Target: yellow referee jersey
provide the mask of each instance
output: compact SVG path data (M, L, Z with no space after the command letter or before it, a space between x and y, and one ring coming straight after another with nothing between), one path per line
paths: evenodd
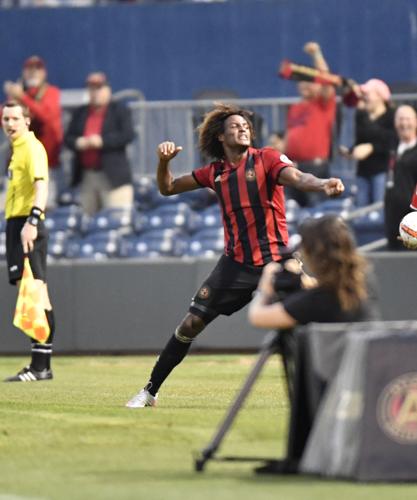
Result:
M14 217L25 216L29 215L34 202L35 190L34 184L36 180L43 180L48 181L48 164L47 155L44 147L40 141L36 138L33 132L29 132L12 142L12 155L8 169L8 185L6 197L5 214L6 219Z

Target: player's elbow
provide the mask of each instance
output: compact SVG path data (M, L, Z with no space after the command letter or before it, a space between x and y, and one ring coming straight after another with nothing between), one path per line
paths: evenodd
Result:
M160 185L158 186L160 194L163 196L172 196L174 193L171 187L171 190L170 187L164 185Z

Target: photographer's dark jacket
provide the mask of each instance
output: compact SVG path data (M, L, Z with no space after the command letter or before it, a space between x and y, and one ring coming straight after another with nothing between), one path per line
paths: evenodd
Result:
M100 152L99 170L103 172L107 177L113 189L132 182L132 176L130 166L127 158L126 149L127 145L134 139L134 133L131 114L129 109L125 105L115 102L111 102L108 106L104 118L101 135L103 140L103 146ZM84 105L75 110L65 136L65 145L74 152L72 185L76 186L82 181L83 169L80 159L80 153L76 150L75 145L77 138L84 135L85 126L89 111L89 105Z

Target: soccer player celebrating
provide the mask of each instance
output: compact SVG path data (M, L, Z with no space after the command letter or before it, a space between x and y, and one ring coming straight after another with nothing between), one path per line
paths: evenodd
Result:
M168 163L183 149L172 142L163 142L158 147L159 164L157 170L157 181L161 194L167 196L204 187L211 188L216 192L222 213L225 238L225 249L214 270L204 282L193 298L188 312L159 356L146 386L125 405L130 408L139 408L156 405L158 389L171 372L185 358L192 342L203 329L220 314L231 315L249 303L262 273L263 266L272 261L279 262L288 241L283 186L292 186L304 191L323 192L329 196L338 196L344 189L342 182L337 178L320 179L311 174L300 172L286 156L271 148L253 149L251 145L254 134L249 112L229 105L220 104L207 114L199 128L199 145L202 153L215 160L211 163L179 178L173 178Z
M54 330L54 316L45 281L47 248L47 236L43 221L48 192L48 163L46 151L41 143L29 129L30 121L28 109L16 101L10 101L5 104L2 111L2 127L12 146L12 155L8 168L8 187L6 197L5 215L7 220L6 231L6 251L10 284L18 285L22 277L24 258L25 253L29 256L29 260L34 277L41 291L41 298L50 329L50 333L46 343L32 342L32 362L16 375L8 378L4 382L23 382L48 380L53 378L50 363Z

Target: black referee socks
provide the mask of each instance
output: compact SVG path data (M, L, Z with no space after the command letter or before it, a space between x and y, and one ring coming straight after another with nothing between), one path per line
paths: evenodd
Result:
M55 329L55 321L54 314L53 310L45 310L46 315L48 323L50 330L50 334L46 343L42 344L37 342L32 342L32 353L31 368L37 371L41 371L46 369L49 370L52 351L52 345Z

